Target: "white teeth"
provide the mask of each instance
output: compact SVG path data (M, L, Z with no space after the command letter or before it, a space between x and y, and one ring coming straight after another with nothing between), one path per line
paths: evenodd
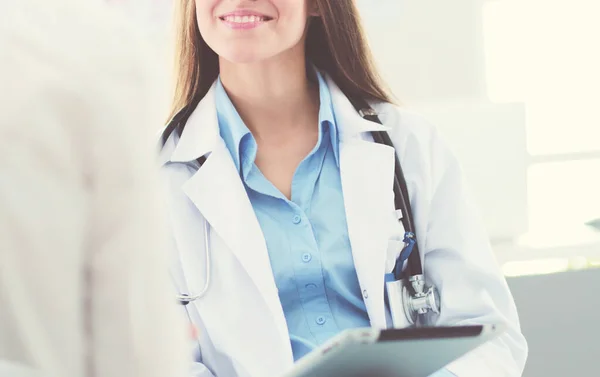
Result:
M265 18L260 16L226 16L222 18L222 19L228 22L239 23L253 23L265 21Z

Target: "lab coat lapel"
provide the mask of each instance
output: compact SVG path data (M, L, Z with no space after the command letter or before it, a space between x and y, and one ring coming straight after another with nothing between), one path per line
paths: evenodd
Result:
M384 280L389 238L389 220L394 210L393 196L394 160L394 148L375 143L369 137L368 131L382 131L387 129L379 124L365 120L358 115L356 111L334 83L330 81L329 85L332 95L336 119L340 129L340 169L350 241L356 270L372 326L380 328L386 327L384 299Z
M393 210L393 178L394 158L393 149L387 146L360 139L345 140L341 145L340 156L341 179L345 201L349 236L355 265L372 325L378 327L385 327L385 318L383 290L389 238L389 225L388 221Z
M273 296L278 302L276 287L271 271L270 262L263 234L242 182L237 172L233 161L222 139L216 146L199 171L183 185L183 190L210 224L213 231L220 236L235 255L260 291L268 296Z
M258 289L273 313L279 328L285 328L285 322L272 272L266 244L258 221L229 151L219 133L213 91L212 89L200 103L188 121L181 137L171 156L171 162L187 162L200 156L209 154L202 167L193 173L181 186L184 193L190 199L202 216L210 225L211 233L219 236L235 256ZM180 250L180 257L185 257L187 253L197 254L202 247L186 247L187 250ZM203 232L203 226L199 221L192 232ZM197 259L199 256L187 255L188 259ZM187 271L186 276L194 275L192 271ZM185 273L187 266L182 266Z

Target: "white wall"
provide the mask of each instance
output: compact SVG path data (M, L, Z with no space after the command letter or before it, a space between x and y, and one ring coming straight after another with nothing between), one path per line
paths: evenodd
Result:
M438 127L459 158L480 207L492 239L512 239L527 231L526 151L525 110L522 103L493 104L487 97L482 21L482 10L485 0L466 0L444 1L431 0L409 1L381 1L362 0L359 4L377 63L398 98L407 106L420 112Z

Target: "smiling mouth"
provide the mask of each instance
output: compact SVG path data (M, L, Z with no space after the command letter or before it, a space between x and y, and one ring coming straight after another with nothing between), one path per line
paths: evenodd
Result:
M256 24L266 22L272 20L271 17L255 15L246 15L242 16L234 15L227 15L219 17L220 20L231 24Z

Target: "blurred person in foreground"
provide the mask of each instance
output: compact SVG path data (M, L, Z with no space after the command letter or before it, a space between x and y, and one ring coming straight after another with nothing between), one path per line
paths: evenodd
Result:
M159 101L151 55L129 21L100 1L64 0L1 0L0 5L0 242L0 376L94 377L181 377L188 363L183 345L185 333L170 292L164 250L161 210L157 204L154 153L154 130L149 126L158 118Z

